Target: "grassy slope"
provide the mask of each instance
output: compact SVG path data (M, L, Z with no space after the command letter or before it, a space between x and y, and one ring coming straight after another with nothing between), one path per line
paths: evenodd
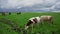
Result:
M13 22L18 24L18 27L23 28L24 26L27 22L29 18L37 16L45 15L49 15L53 16L53 20L54 24L52 26L47 23L43 24L45 25L40 25L39 29L36 25L36 28L34 25L34 30L32 31L37 32L45 32L45 34L51 34L51 31L57 32L55 33L58 34L60 33L60 26L59 28L60 24L60 13L23 13L19 15L15 14L17 13L12 13L12 15L10 15L4 16L0 15L0 18L3 18L10 19L11 21L15 21ZM17 34L15 31L11 30L9 25L2 23L0 23L0 33L5 34ZM29 30L29 34L30 33L30 29L32 28L27 29ZM6 30L9 28L10 31Z

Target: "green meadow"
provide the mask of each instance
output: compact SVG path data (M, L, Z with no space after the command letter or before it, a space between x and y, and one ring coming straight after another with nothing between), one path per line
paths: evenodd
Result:
M11 15L9 15L8 14L4 16L2 14L0 14L0 34L24 34L25 33L25 34L60 34L60 13L57 12L41 12L41 13L37 13L36 12L34 13L34 12L30 12L30 13L29 12L23 12L23 13L17 15L17 13L11 13ZM32 26L29 27L28 29L27 32L23 32L24 31L24 28L29 18L31 18L31 17L42 16L42 15L51 15L54 18L52 20L53 20L53 24L48 24L48 22L44 22L44 24L42 25L41 24L34 24L34 26L32 31ZM13 23L13 26L17 26L17 28L20 28L21 29L21 32L18 33L17 31L13 30L12 28L13 28L11 25L8 24L6 24L7 22L5 21L10 20ZM5 22L6 22L6 23Z

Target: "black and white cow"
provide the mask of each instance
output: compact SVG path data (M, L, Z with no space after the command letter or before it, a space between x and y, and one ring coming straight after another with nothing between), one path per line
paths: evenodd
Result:
M25 29L28 29L31 24L38 23L40 22L40 17L33 17L29 19L27 25L26 23Z

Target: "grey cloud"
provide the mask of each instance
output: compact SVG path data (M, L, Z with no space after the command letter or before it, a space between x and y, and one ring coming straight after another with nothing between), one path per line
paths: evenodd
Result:
M15 0L16 4L14 3L11 4L11 3L10 4L7 1L9 0L7 0L5 1L5 0L1 0L0 4L1 3L1 6L0 7L7 8L9 9L9 8L13 8L13 9L23 9L24 11L30 11L31 10L31 11L57 11L60 10L60 0L39 0L39 1L36 0L31 0L32 2L31 4L28 1L30 1L30 0L27 0L25 1L25 0L16 0L16 1ZM17 1L17 2L16 2ZM35 2L34 2L35 1ZM37 2L36 1L37 1ZM40 1L40 2L39 1ZM41 1L42 1L42 2ZM41 3L40 2L41 2ZM30 5L29 4L30 4Z

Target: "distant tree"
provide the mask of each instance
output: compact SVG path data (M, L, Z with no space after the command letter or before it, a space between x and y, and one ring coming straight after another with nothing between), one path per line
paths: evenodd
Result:
M19 14L21 14L21 12L17 12L17 16Z
M11 12L9 12L9 15L11 15Z

